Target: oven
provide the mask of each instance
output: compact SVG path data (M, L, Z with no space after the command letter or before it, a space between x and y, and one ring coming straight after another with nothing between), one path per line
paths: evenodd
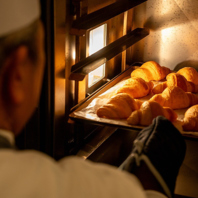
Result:
M89 145L90 150L86 152L85 159L98 149L98 145L103 144L114 132L118 130L116 126L108 126L90 122L85 122L79 119L75 120L69 115L82 105L93 98L98 93L106 87L110 87L113 80L118 81L120 75L134 63L133 58L133 45L145 39L149 34L149 29L143 26L135 27L133 23L134 8L144 5L146 1L142 0L136 1L119 1L111 0L109 1L55 1L55 37L55 117L58 124L55 123L56 134L63 131L59 121L64 117L64 123L67 136L67 146L66 150L68 154L82 152L81 148L94 139L96 139L95 145ZM59 146L60 141L65 141L60 134L61 138L57 140ZM62 146L66 143L62 142ZM62 73L62 78L59 77Z
M140 66L147 61L153 60L164 66L176 71L183 67L188 66L198 69L198 14L197 9L198 5L198 1L192 0L187 1L183 0L99 0L51 0L49 1L41 1L42 9L42 19L44 23L46 34L46 68L40 104L32 118L25 128L23 135L18 137L19 147L24 148L32 148L43 151L57 159L67 155L77 155L84 158L99 162L103 162L117 166L123 161L130 152L133 140L141 129L137 127L127 127L122 125L81 118L73 113L82 108L99 95L112 87L131 72L134 68ZM178 194L193 196L197 196L196 188L191 185L188 190L189 194L185 194L186 190L183 186L186 185L185 180L191 183L198 181L198 170L194 168L188 167L190 169L183 169L177 189ZM198 151L196 138L186 138L189 146L189 152ZM186 159L188 164L198 164L194 153L193 156ZM192 171L193 178L188 180L188 171Z

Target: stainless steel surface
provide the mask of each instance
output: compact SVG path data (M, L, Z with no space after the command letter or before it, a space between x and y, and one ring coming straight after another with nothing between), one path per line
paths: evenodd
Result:
M81 157L85 159L86 159L104 143L104 142L118 129L114 127L105 127L97 133L95 133L94 137L78 151L77 156Z
M153 0L149 0L149 1L139 6L134 9L134 24L133 28L140 27L146 27L150 29L150 36L139 42L133 46L134 52L133 57L134 61L143 61L154 60L160 63L161 65L169 67L171 69L177 69L183 66L195 66L198 70L198 14L197 10L198 6L198 0L159 0L161 1Z
M132 132L129 130L123 130L117 129L108 139L101 144L101 146L96 149L88 158L88 159L93 161L96 162L100 162L110 164L114 166L120 166L123 162L128 156L131 152L133 144L134 139L136 138L139 132L137 131Z
M191 197L198 197L198 191L197 187L198 183L198 160L197 156L198 150L198 141L194 139L186 139L186 143L187 147L186 155L183 163L180 169L179 174L177 179L175 193L178 194Z

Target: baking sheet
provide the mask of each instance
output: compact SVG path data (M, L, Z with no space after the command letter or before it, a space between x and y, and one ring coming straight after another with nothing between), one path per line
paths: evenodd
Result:
M71 119L79 119L87 121L90 121L97 124L105 124L123 128L134 129L140 130L144 128L146 126L139 126L131 125L127 124L127 123L126 119L118 120L102 118L99 118L96 113L97 109L101 106L107 103L112 96L116 94L117 89L121 87L125 82L126 79L130 78L130 76L128 76L124 78L119 82L106 91L102 93L98 96L89 102L87 102L74 111L70 116ZM181 125L185 113L188 108L184 109L174 110L178 115L178 120L172 123L178 128L182 135L189 137L198 138L198 132L184 131L182 129L182 123ZM148 96L140 98L139 100L145 101L150 99L153 95L148 95Z
M89 120L94 122L98 122L98 124L107 124L114 125L119 127L140 129L140 130L144 128L143 126L134 126L127 124L127 123L126 119L118 120L102 118L99 118L96 113L97 109L108 102L108 101L112 96L116 94L117 89L123 85L126 79L130 78L129 77L125 77L125 78L114 86L109 89L100 95L95 98L89 103L87 103L81 106L71 114L70 113L70 118L79 119Z

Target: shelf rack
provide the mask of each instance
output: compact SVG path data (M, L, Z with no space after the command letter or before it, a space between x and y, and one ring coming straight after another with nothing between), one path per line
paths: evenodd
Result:
M84 59L81 60L77 63L71 67L71 73L69 77L70 80L73 80L82 81L87 74L94 69L95 69L105 62L109 60L118 54L122 52L137 42L149 35L149 30L145 28L137 28L126 35L118 39L112 43L93 54Z
M99 24L103 23L108 20L124 12L138 5L147 1L148 0L122 0L109 5L96 11L86 15L82 16L74 21L71 28L70 33L75 35L82 36L86 33L87 30Z

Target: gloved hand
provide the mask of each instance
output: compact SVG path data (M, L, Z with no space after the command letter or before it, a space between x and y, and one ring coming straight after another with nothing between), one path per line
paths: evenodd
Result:
M146 164L161 186L168 197L172 197L174 193L176 179L181 165L184 159L186 150L186 145L184 139L180 133L169 120L161 116L156 117L151 125L141 130L134 142L132 151L130 155L124 162L120 167L120 169L133 173L134 167L140 166L142 160Z

